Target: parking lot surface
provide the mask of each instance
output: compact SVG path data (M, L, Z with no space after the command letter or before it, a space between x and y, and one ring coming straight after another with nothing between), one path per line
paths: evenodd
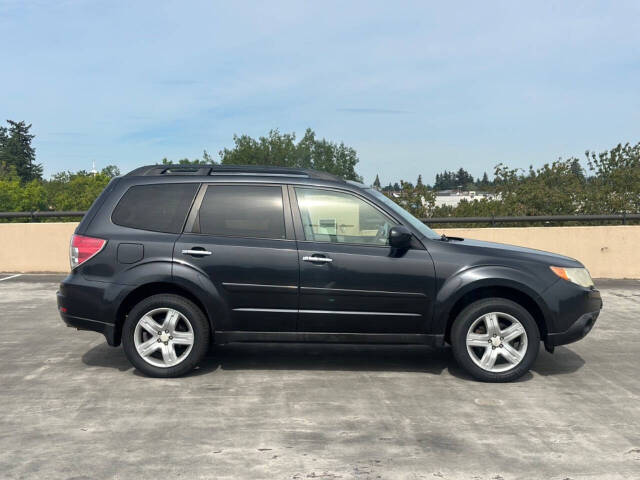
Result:
M217 348L193 375L176 379L153 379L140 376L128 363L121 349L108 347L100 334L67 329L57 315L55 293L60 276L0 276L0 478L45 478L68 479L101 478L396 479L525 479L640 478L640 281L601 282L605 308L592 333L583 341L557 349L553 356L542 350L531 374L513 384L483 384L469 379L456 365L450 350L400 346L290 345L229 345Z

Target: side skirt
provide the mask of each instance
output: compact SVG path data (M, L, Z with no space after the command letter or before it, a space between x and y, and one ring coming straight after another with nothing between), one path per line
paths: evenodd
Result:
M263 332L241 331L216 331L214 337L214 344L223 344L237 342L282 342L313 343L378 344L396 344L440 346L444 346L444 335L440 334L385 334L313 332Z

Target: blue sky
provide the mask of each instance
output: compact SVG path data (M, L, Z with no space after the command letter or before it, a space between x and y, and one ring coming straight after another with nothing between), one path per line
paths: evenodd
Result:
M204 148L213 154L232 145L233 133L261 136L273 128L301 134L311 126L319 136L355 147L359 154L359 171L369 184L378 172L383 182L415 179L420 172L429 183L437 172L462 166L478 176L500 162L519 167L538 166L560 157L583 156L585 149L602 150L621 142L640 142L640 2L314 2L69 2L0 1L0 66L0 116L33 123L38 161L45 164L45 176L58 171L116 164L124 171L167 158L198 157Z

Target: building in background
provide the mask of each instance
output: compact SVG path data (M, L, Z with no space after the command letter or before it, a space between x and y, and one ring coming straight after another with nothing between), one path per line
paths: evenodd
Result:
M447 206L456 207L462 199L472 202L473 200L490 199L498 199L499 195L486 192L474 191L447 190L436 191L435 205L436 207Z

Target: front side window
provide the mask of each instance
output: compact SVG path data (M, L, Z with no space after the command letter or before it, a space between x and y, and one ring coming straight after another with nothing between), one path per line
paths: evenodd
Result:
M280 186L221 185L208 185L195 221L193 232L218 236L223 236L282 239L286 238L285 229L282 190Z
M397 223L365 201L351 194L326 190L307 188L296 188L296 193L304 230L305 240L321 242L368 244L383 246L388 245L388 233L390 228Z
M405 210L392 200L382 193L374 189L369 189L369 192L381 202L402 218L423 235L428 238L435 239L440 239L440 235L435 232L426 225L420 220Z

